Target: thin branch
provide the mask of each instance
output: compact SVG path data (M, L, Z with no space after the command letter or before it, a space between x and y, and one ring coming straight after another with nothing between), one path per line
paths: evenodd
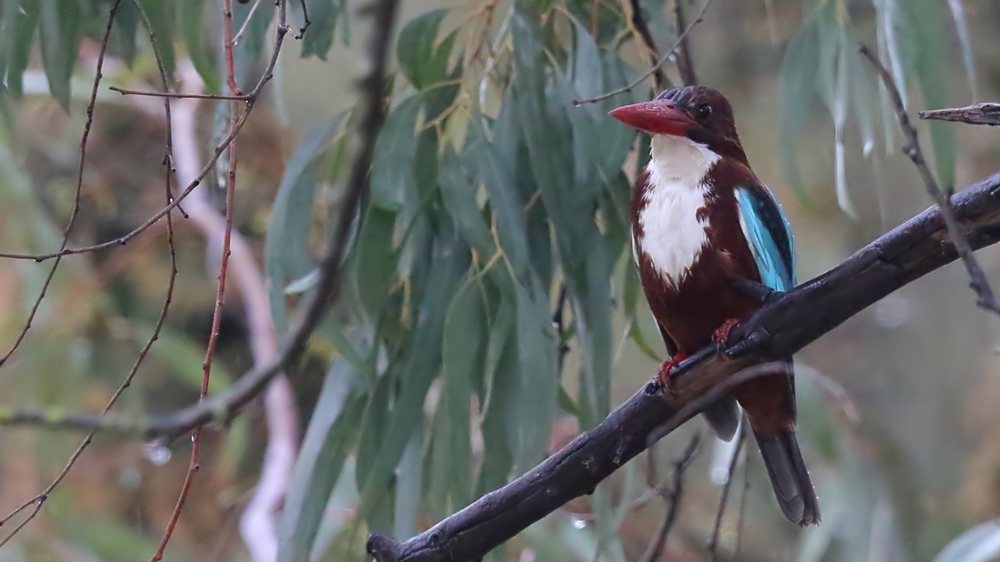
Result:
M868 59L879 75L888 92L896 113L903 134L907 141L903 151L916 167L924 183L926 190L941 210L951 240L964 263L970 277L970 285L977 295L977 305L1000 315L1000 306L982 268L972 254L972 250L955 216L949 196L939 187L925 160L919 143L917 131L912 125L906 112L899 92L891 75L874 54L866 46L860 45L860 52Z
M659 559L666 544L667 537L675 522L684 493L683 484L684 473L693 460L699 448L701 436L700 432L693 435L683 453L674 463L673 484L670 490L662 489L658 491L665 500L669 502L669 507L655 538L649 545L640 562L653 562Z
M679 41L680 43L677 49L677 67L683 83L688 86L696 85L698 82L689 47L689 42L686 37L682 37ZM674 9L675 29L679 32L688 28L685 22L685 17L683 9L683 0L674 0Z
M202 366L203 374L199 397L200 404L208 398L212 367L220 329L222 313L226 292L232 233L232 216L235 205L237 154L237 143L235 138L228 148L228 169L226 190L225 221L220 265L217 283L217 291L212 320L211 329ZM160 562L172 536L190 491L196 473L200 468L199 458L202 427L194 429L189 464L176 503L157 549L150 562ZM223 40L226 64L227 78L231 96L236 96L240 94L235 78L235 68L233 50L232 0L223 0ZM234 130L238 122L239 106L234 100L231 104L230 130ZM283 24L286 3L282 1L279 5L282 21L279 25ZM151 28L149 32L152 42L154 34ZM168 131L172 128L168 122Z
M175 248L172 214L167 214L167 245L170 257L171 268L163 303L152 333L140 351L129 372L106 404L101 415L108 413L131 384L162 329L172 301L177 274L177 257ZM58 474L44 490L12 511L0 521L0 526L29 507L33 507L30 513L0 543L0 547L6 544L38 514L50 495L62 482L91 443L97 431L96 427L90 431L67 461ZM168 129L165 142L165 153L163 163L165 170L165 194L168 201L171 197L172 167L170 162L172 147L172 135ZM100 70L109 40L110 30L121 0L117 0L109 12L109 23L102 41L97 64L98 71L94 89L96 91L101 74ZM164 101L165 109L168 119L170 114L169 102ZM148 25L145 12L140 7L140 13ZM164 71L164 84L166 84L166 76Z
M221 95L213 94L191 93L159 92L128 89L110 86L109 89L124 95L185 99L188 98L230 101L247 101L251 98L246 94L235 95Z
M88 253L118 245L123 245L146 230L180 205L183 200L189 195L214 168L217 161L238 135L247 121L265 86L273 77L273 72L278 60L285 37L289 30L287 23L278 23L269 61L255 87L246 96L246 104L235 127L229 134L215 149L196 177L168 204L140 225L128 233L112 240L84 247L72 248L63 247L59 251L46 254L28 254L9 252L0 252L0 258L28 260L40 262L52 259L59 259L63 256L77 254ZM280 0L283 6L286 0Z
M238 45L240 39L248 27L256 12L263 0L254 0L254 3L248 11L245 19L239 30L232 39L231 45ZM232 18L230 9L228 18L231 22Z
M929 110L919 112L920 119L950 121L978 125L1000 126L1000 103L978 103L966 107Z
M602 101L611 97L632 91L655 73L683 42L692 29L703 21L704 15L708 7L712 4L713 0L704 0L701 8L692 22L683 31L669 50L665 52L651 69L635 80L624 87L620 88L592 98L573 100L573 105L578 106Z
M631 23L633 27L639 35L649 52L655 75L655 84L657 89L661 89L664 85L670 83L662 67L662 62L654 39L644 16L640 0L630 0L630 5L632 13ZM597 6L595 2L594 9L594 16L596 20Z
M295 37L297 39L302 39L311 23L308 13L307 5L306 0L300 0L300 4L303 14L304 22L298 33Z
M718 541L723 519L739 457L745 442L746 436L746 426L748 422L745 414L737 440L737 442L728 469L727 479L723 487L718 507L711 537L708 548L712 562L715 562L718 558Z
M95 70L95 75L90 97L87 104L85 125L81 137L76 182L72 207L69 218L63 230L63 236L60 244L59 255L49 270L38 294L30 309L28 316L22 329L9 349L0 359L0 368L8 361L22 344L31 328L34 320L52 282L61 262L62 253L67 249L72 231L81 206L81 200L83 185L83 178L88 142L94 118L94 113L99 87L103 77L103 67L112 28L122 0L116 0L110 9L108 19L102 40Z

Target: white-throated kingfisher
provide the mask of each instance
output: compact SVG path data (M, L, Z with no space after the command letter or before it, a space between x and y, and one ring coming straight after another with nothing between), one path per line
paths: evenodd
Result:
M682 359L714 341L725 341L732 326L761 306L770 291L789 291L795 284L793 247L789 225L775 197L752 171L738 136L730 103L721 93L706 87L692 86L667 89L652 101L623 106L610 112L613 117L652 136L650 161L636 180L631 201L633 253L647 300L671 358L660 367L659 384L669 384L670 370ZM731 395L705 410L706 419L721 439L731 441L738 424L737 400L746 412L782 511L790 521L803 526L820 522L818 501L794 433L796 414L794 380L789 366L779 374L756 377L736 387Z

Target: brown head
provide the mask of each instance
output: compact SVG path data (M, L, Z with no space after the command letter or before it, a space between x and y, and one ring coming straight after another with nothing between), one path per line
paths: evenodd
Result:
M727 98L718 91L702 86L674 87L664 91L651 101L622 106L611 111L611 115L622 122L652 135L672 135L686 138L696 143L704 145L717 154L746 162L746 158L736 130L732 108Z

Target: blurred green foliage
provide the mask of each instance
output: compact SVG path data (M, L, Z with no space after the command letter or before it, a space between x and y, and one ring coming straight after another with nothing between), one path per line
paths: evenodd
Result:
M597 104L572 103L623 86L645 71L647 57L628 20L628 3L603 0L480 1L406 5L396 38L388 117L378 139L369 189L354 224L343 292L294 377L305 431L281 519L280 560L365 560L362 544L368 530L408 536L522 473L578 432L593 426L648 376L660 351L627 252L630 180L647 155L643 139L605 114L615 106L652 96L649 84ZM972 43L998 30L996 9L979 6L973 19L959 0L781 0L747 3L718 0L690 37L699 75L734 98L745 144L760 176L802 205L791 211L805 276L819 272L888 224L925 205L912 179L901 180L896 129L884 90L855 51L858 39L873 44L907 97L909 108L940 107L995 90L995 64L976 76L976 53L1000 47L997 41ZM914 328L897 344L877 329L941 318L933 311L911 312L964 279L937 277L937 292L915 289L804 352L805 360L833 373L856 395L866 418L859 429L847 425L829 394L808 375L800 386L801 433L826 516L823 525L796 536L782 523L751 450L753 488L738 560L925 560L987 560L997 536L981 525L942 551L963 529L1000 512L998 500L967 509L940 505L962 477L959 465L937 480L942 464L919 444L941 441L894 416L919 416L930 426L965 407L918 406L920 413L901 413L905 386L868 375L891 364L942 372L955 366L905 358L917 340L997 376L985 337L964 342ZM271 317L281 335L312 288L318 244L334 218L355 117L340 107L356 52L354 5L342 0L306 0L311 24L298 44L288 41L266 98L241 141L238 228L253 241L267 279ZM5 251L52 251L70 207L75 141L96 47L107 21L111 0L6 0L0 3L0 104L6 119L0 138L0 241ZM94 409L114 385L152 325L167 265L160 232L147 245L66 260L20 359L0 371L8 400ZM157 469L133 446L102 438L78 472L59 489L44 518L9 549L12 559L50 559L60 548L96 559L131 559L151 553L183 470L184 459ZM658 470L685 441L677 435L595 491L530 529L490 559L629 560L640 558L663 510L651 489L669 475ZM154 157L164 125L130 108L131 99L101 97L74 245L111 239L144 220L159 204L143 194L159 171ZM148 14L168 72L189 58L211 93L222 85L220 4L193 0L124 0L112 28L106 83L127 84L155 75L149 43L137 6ZM195 400L214 275L203 266L204 247L180 227L181 296L124 409L139 415L169 411ZM232 526L256 477L263 430L252 410L210 446L204 465L222 468L199 475L174 559L244 559ZM706 457L693 469L680 524L666 552L670 559L704 560L719 490L697 471L711 467ZM0 496L10 506L49 478L72 440L60 435L17 431L3 445L4 458L22 441L36 449L26 462L0 461L5 480L33 475ZM249 84L263 66L276 20L273 2L234 4L238 80ZM19 332L45 266L7 261L0 272L0 330L6 342ZM937 175L945 186L973 178L974 159L957 154L954 125L929 127ZM239 307L231 305L215 385L249 365ZM670 3L646 0L642 7L661 49L674 42ZM973 298L956 289L943 322L981 329L967 319ZM998 454L969 445L982 471L1000 472ZM307 90L330 97L323 106L296 106ZM722 529L727 551L737 545L735 515ZM299 1L290 1L292 30L305 21ZM982 151L988 172L998 160L994 143ZM837 360L845 348L859 351L856 365ZM725 450L716 450L711 465L728 464ZM997 434L1000 418L977 422ZM52 112L48 95L70 114ZM980 384L966 376L960 390ZM844 215L827 212L833 199Z

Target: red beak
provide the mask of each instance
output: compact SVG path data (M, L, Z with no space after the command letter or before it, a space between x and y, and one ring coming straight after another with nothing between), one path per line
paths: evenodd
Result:
M665 101L653 100L619 107L611 111L610 115L627 125L631 126L651 134L663 134L686 137L688 128L695 125L694 121L686 114Z

